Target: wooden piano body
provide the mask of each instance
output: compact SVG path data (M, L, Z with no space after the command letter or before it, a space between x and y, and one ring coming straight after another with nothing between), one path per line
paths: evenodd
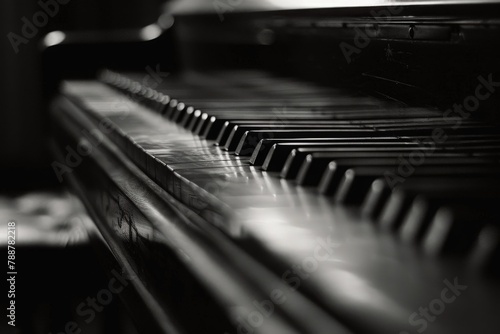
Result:
M353 5L341 1L337 4L269 1L255 2L218 0L213 2L182 2L169 6L157 23L138 31L93 36L56 32L46 37L45 63L53 126L54 171L82 200L100 230L92 236L106 268L118 270L132 283L121 294L141 332L179 333L497 333L500 325L497 314L500 306L498 213L493 212L498 199L500 140L497 124L499 103L500 3L496 1L374 1ZM285 159L275 158L281 168L291 150L312 166L298 165L281 174L253 150L260 145L260 151L283 150ZM352 163L341 181L347 193L332 193L324 169L340 168L347 159L379 159L364 168ZM393 189L384 173L401 168L401 156L408 163L429 141L435 149L424 148L426 162L412 164L413 170ZM367 193L396 207L406 200L405 216L391 226L387 208L369 212ZM233 140L224 142L215 130L226 122L241 129L225 130ZM71 67L60 65L60 58L73 59ZM382 177L373 182L374 169Z

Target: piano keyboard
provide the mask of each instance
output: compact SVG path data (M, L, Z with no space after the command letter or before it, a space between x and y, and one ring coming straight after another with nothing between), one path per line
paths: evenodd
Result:
M155 87L143 86L140 75L104 71L98 81L66 81L63 86L63 98L85 112L99 127L121 151L151 179L207 222L222 230L233 241L262 262L294 290L298 290L345 325L345 333L415 333L425 329L430 333L490 333L500 305L500 293L497 279L500 250L499 214L497 207L500 196L500 133L498 125L447 115L436 109L409 107L397 102L256 72L222 72L168 77ZM446 311L423 316L421 309L443 294L442 289L455 283L456 302L446 305Z

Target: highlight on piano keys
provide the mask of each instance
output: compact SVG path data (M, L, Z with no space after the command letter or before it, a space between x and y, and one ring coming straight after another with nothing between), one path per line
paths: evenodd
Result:
M0 220L4 225L3 249L7 260L6 316L0 326L2 333L215 333L276 334L497 333L499 328L500 288L499 281L500 237L498 204L500 197L499 0L406 1L368 0L360 1L202 0L86 1L41 0L33 3L0 2L0 17L6 38L2 52L0 147Z

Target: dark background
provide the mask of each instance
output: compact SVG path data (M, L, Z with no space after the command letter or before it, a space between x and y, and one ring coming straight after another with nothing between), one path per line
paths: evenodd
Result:
M0 188L33 186L55 182L56 180L50 169L50 155L47 148L47 116L44 109L42 95L43 82L41 74L41 41L48 32L56 30L99 30L141 27L153 22L158 18L163 0L131 0L127 1L111 0L71 0L66 4L60 4L58 13L48 20L47 25L40 28L36 36L30 39L29 43L19 45L19 53L15 52L7 36L11 31L22 36L21 30L24 23L20 20L24 17L33 23L33 15L42 9L37 0L1 0L0 5L0 29L1 33L0 62ZM56 0L40 0L48 3Z
M153 23L159 14L163 2L159 0L73 0L59 6L58 13L48 21L28 43L19 45L19 52L15 52L7 36L11 32L22 36L23 16L33 23L33 15L43 9L37 0L0 0L0 218L2 226L2 236L6 235L5 223L11 219L19 222L19 238L16 243L16 259L19 269L16 285L17 320L16 327L7 326L6 317L0 324L0 333L44 334L61 332L68 321L78 320L83 333L116 333L127 334L136 333L120 302L112 303L88 325L72 313L78 304L107 285L108 279L87 239L70 245L60 241L62 235L71 235L71 218L86 214L79 208L74 208L73 201L61 188L51 167L52 158L48 148L49 124L43 93L47 81L42 78L42 52L41 41L48 32L56 30L71 31L103 30L140 27ZM7 256L6 244L3 240L0 244L0 253ZM60 209L68 214L54 215L50 207ZM71 63L73 59L66 59L70 66L80 66ZM5 280L1 291L7 291ZM40 0L46 4L56 0ZM6 297L2 301L2 306L6 307Z

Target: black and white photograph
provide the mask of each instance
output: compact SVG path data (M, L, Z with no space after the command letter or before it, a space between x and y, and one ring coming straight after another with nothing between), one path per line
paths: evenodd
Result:
M0 256L4 256L0 334L500 334L500 0L0 0Z

